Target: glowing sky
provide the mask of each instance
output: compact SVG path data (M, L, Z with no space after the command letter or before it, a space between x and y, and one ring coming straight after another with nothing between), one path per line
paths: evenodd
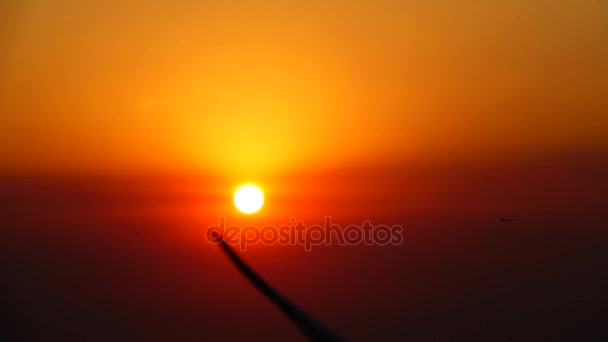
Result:
M405 243L399 246L320 246L307 253L302 246L256 245L243 258L283 293L352 340L569 341L605 339L608 278L606 274L608 157L608 0L0 0L0 289L8 340L185 341L295 340L299 333L239 275L218 248L204 239L205 228L225 217L228 225L284 225L294 218L321 225L327 215L337 224L398 224L405 227ZM263 208L250 216L237 211L232 197L238 185L257 184L264 192ZM499 222L500 217L519 219L513 222Z
M331 165L371 161L477 157L489 154L553 148L561 146L608 146L608 3L602 0L426 1L235 1L34 0L6 2L1 9L0 44L0 165L3 169L80 170L202 170L239 176Z

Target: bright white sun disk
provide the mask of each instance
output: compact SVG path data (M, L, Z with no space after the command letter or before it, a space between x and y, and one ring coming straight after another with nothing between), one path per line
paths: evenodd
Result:
M237 209L242 212L246 214L251 214L257 212L262 206L264 202L264 197L263 193L260 188L254 185L243 185L236 190L234 194L234 203Z

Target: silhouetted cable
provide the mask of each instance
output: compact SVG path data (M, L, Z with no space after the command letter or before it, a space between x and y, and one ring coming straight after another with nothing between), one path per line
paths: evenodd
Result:
M348 341L344 337L340 336L298 307L273 288L265 281L242 260L223 239L220 235L217 239L222 249L241 272L262 294L276 305L290 320L296 324L300 331L306 335L311 341Z

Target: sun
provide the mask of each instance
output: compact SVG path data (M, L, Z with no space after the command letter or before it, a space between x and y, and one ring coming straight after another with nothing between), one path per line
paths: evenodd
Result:
M247 214L251 214L256 212L260 210L263 205L264 201L264 195L261 189L254 185L243 185L236 190L234 194L234 203L237 209L243 213Z

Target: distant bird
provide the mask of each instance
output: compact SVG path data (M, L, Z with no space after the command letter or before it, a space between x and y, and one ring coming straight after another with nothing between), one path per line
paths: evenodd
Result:
M513 222L519 220L516 218L512 219L508 219L503 217L501 217L499 221L504 222Z
M312 341L341 342L347 341L347 339L339 335L327 327L294 304L273 288L241 259L224 240L222 236L214 236L223 251L244 276L268 299L276 306L291 320L308 339Z

